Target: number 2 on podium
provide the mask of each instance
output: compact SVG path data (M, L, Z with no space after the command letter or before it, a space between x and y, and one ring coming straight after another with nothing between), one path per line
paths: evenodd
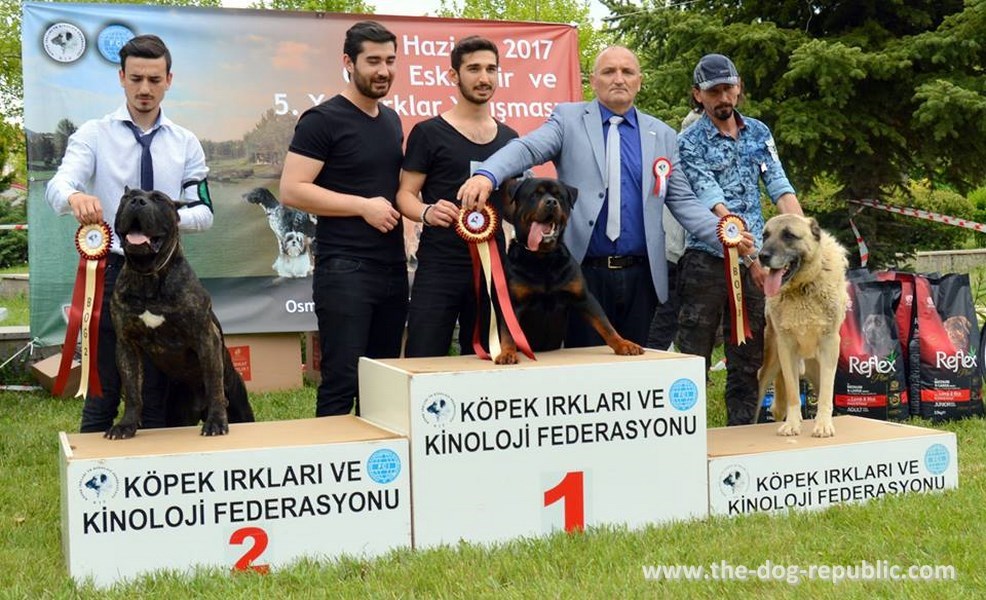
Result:
M565 477L554 487L544 492L544 506L547 507L561 500L564 500L564 528L566 532L583 531L585 526L584 507L584 473L580 471L566 473Z
M253 544L235 563L233 567L233 571L241 571L252 570L259 573L265 574L269 572L269 564L252 564L254 560L261 556L268 546L268 535L264 529L257 527L244 527L233 532L229 540L230 544L242 545L247 537L253 539Z

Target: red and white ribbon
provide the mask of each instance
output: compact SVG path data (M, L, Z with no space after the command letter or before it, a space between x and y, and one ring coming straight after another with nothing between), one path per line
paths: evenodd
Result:
M60 396L66 384L71 367L76 341L81 331L81 368L80 385L76 396L85 397L89 391L98 396L102 394L97 365L98 336L104 285L105 259L110 249L112 233L107 223L81 225L76 233L75 244L80 257L59 369L53 388L53 394Z
M902 215L964 228L979 232L986 233L986 224L965 219L909 207L900 207L883 204L870 199L851 199L847 202L860 206L852 215L856 215L863 206ZM850 217L849 221L857 242L861 259L861 266L866 267L869 256L868 248L852 217Z
M749 316L745 308L742 289L742 274L739 266L740 260L737 248L743 240L742 233L747 230L745 222L739 215L727 214L721 218L717 227L717 235L724 248L724 262L725 274L729 290L728 301L732 324L730 339L734 345L744 344L747 340L753 337L752 329L749 322Z
M659 157L654 162L652 168L653 174L655 178L655 182L653 192L660 202L665 199L667 191L667 181L671 174L672 170L672 165L669 159L665 157Z
M484 360L500 355L501 349L496 312L493 302L495 297L500 305L502 316L518 350L533 360L537 360L519 324L510 301L504 266L501 262L498 248L494 235L499 225L499 217L488 203L482 210L461 210L456 225L456 233L468 243L473 263L473 277L477 304L481 302L481 286L484 279L490 302L490 319L488 335L489 354L484 350L481 343L480 318L481 311L477 311L474 329L473 346L475 354Z
M850 203L894 213L965 228L984 233L986 233L986 224L984 224L961 218L908 207L899 207L882 204L872 200L864 199L857 200L847 200Z

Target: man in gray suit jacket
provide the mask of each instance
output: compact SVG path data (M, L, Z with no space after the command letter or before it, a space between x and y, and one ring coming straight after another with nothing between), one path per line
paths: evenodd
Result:
M581 266L591 292L596 296L616 330L624 337L645 346L649 325L658 302L665 302L668 296L663 209L665 203L684 228L710 244L719 244L716 234L717 219L706 207L699 203L679 165L676 131L662 122L632 106L642 80L638 59L628 48L615 46L604 49L597 57L590 80L596 96L595 101L559 104L545 124L523 137L511 141L479 166L475 174L461 186L458 196L466 208L484 204L494 188L531 167L553 161L560 179L580 191L563 240ZM566 347L603 345L602 338L575 314L566 337ZM620 153L618 183L608 178L607 139L614 122L617 128ZM619 185L619 213L610 211L609 190ZM739 254L753 252L753 237L746 234ZM619 217L619 227L607 229L610 213Z

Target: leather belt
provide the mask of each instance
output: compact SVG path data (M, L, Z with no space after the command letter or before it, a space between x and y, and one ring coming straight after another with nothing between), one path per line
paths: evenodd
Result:
M641 264L647 264L647 257L639 256L634 256L613 256L591 257L586 257L583 262L583 266L591 267L613 269L621 269Z

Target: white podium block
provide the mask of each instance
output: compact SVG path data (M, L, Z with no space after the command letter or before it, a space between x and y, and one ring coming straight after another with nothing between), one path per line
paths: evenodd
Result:
M785 437L776 435L777 423L709 429L709 495L710 513L726 515L781 511L789 509L817 509L848 502L861 502L884 495L945 490L958 487L958 459L955 433L853 416L839 416L834 419L836 435L827 439L810 437L814 421L803 421L801 436Z
M350 415L329 418L230 425L230 435L203 438L198 427L140 430L133 439L110 441L97 434L61 434L62 542L69 573L78 582L90 577L100 586L160 569L187 571L197 566L264 571L286 565L303 557L371 556L411 545L410 495L407 440Z
M701 357L652 351L637 357L615 356L608 347L539 352L536 363L524 360L520 365L500 366L473 356L384 360L360 359L361 416L410 437L415 548L421 548L464 541L484 543L606 524L635 526L707 515L705 368Z

